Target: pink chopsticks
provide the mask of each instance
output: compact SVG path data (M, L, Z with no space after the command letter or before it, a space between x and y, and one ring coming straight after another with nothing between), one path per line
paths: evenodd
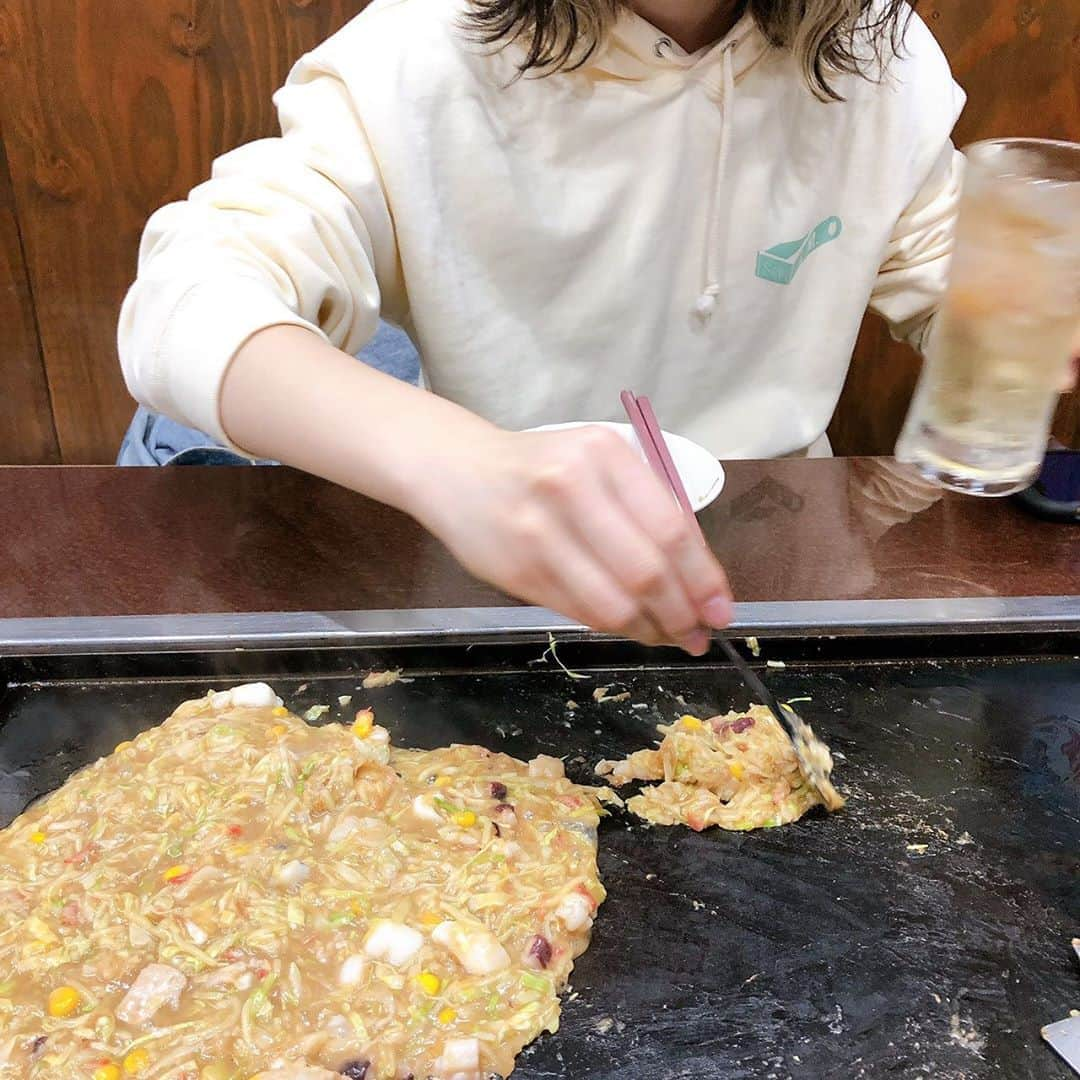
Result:
M789 704L782 707L775 697L757 676L724 633L703 627L718 643L754 697L765 703L791 740L802 773L819 792L828 807L833 810L843 805L843 801L829 780L831 761L826 769L811 730ZM629 391L622 391L621 399L633 429L649 463L661 483L669 487L692 522L703 543L707 544L648 398L638 397Z
M648 462L659 480L672 491L681 507L692 521L700 534L700 529L690 501L648 397L640 397L625 389L620 396L627 415Z

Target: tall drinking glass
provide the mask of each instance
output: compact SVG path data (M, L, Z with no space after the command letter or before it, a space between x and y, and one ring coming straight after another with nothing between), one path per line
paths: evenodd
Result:
M915 464L925 476L946 487L976 495L1001 496L1027 487L1038 473L1046 448L1053 412L1068 371L1070 352L1080 330L1080 144L1007 138L974 144L966 150L968 162L948 289L932 333L924 366L896 452L899 460Z

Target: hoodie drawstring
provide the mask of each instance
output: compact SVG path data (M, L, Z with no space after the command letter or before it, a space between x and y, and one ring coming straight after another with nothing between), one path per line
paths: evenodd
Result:
M723 182L730 150L733 104L735 88L734 51L739 42L733 41L723 49L721 60L722 94L720 105L721 131L705 233L705 252L703 274L703 288L694 305L694 314L704 322L708 322L714 312L721 287L719 280L720 272L721 224L723 217L720 211Z

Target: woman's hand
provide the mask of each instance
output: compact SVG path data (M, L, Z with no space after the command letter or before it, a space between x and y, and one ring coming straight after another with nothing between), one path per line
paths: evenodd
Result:
M1078 341L1072 359L1069 385L1066 390L1067 393L1075 390L1080 386L1080 335L1078 335Z
M492 427L477 432L464 444L451 445L406 508L439 537L470 572L529 602L557 610L590 627L652 644L674 642L693 654L705 653L710 642L705 627L725 627L732 615L731 592L724 572L673 498L625 441L602 427L547 433L509 433Z

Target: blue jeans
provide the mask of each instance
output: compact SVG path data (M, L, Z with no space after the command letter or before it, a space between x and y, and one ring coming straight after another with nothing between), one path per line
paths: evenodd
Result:
M216 443L210 436L180 424L167 417L140 406L123 440L116 463L122 466L184 465L231 465L274 464L268 461L252 461ZM405 332L381 322L375 337L360 353L359 359L389 374L415 384L419 377L419 356Z

